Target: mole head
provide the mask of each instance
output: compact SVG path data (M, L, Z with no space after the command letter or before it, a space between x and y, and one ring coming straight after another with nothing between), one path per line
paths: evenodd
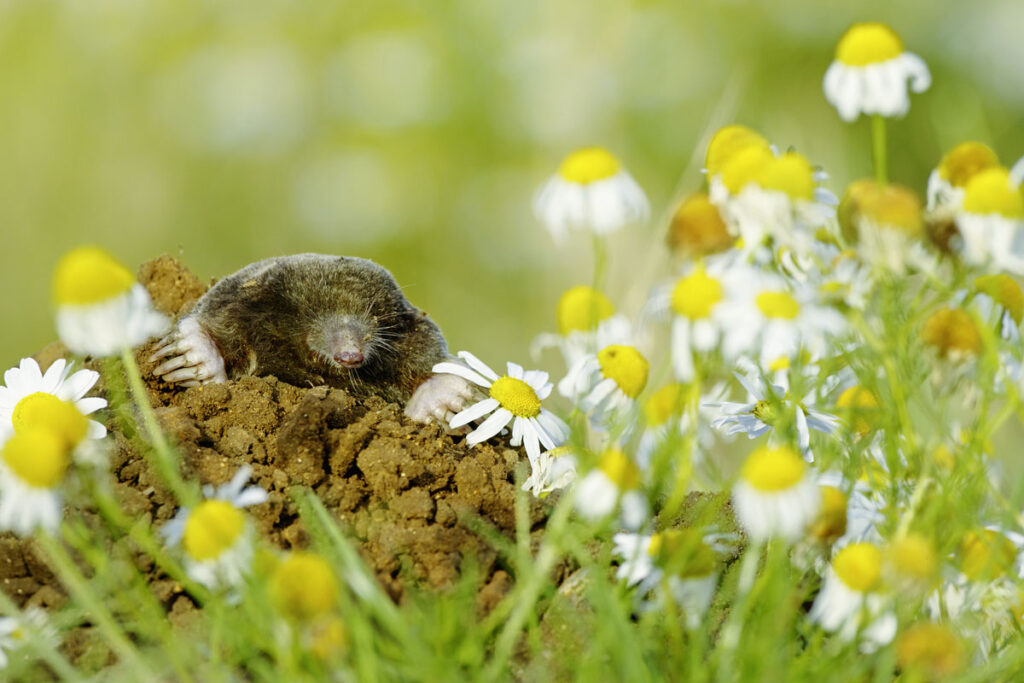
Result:
M362 366L370 360L374 350L374 326L372 322L355 315L336 314L323 317L314 323L307 337L307 345L315 358L336 369L353 370Z

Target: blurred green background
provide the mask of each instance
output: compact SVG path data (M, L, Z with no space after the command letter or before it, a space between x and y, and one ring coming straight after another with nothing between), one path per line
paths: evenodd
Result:
M991 143L1006 164L1024 154L1024 4L1017 0L978 2L826 2L811 0L748 2L485 0L336 2L301 0L26 0L0 3L0 315L0 364L7 367L55 338L48 290L51 270L62 252L81 243L101 244L132 268L164 251L179 257L203 279L225 275L254 260L284 253L319 251L371 257L392 270L412 301L440 322L453 349L470 349L493 364L512 358L527 363L529 339L554 327L554 306L561 291L590 278L590 243L582 236L557 249L531 214L531 195L569 149L587 144L604 144L620 156L652 198L653 222L614 237L611 297L620 306L635 311L651 282L667 270L661 246L667 212L679 195L698 188L704 143L716 127L736 121L753 126L782 147L793 146L830 171L833 191L870 170L868 124L843 125L821 95L820 83L839 37L851 22L874 19L890 23L933 70L933 89L913 99L910 117L890 126L892 177L923 192L928 171L949 146L968 137Z

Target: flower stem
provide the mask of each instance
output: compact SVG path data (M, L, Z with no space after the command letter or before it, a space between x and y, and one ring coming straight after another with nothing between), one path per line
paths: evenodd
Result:
M121 358L129 380L129 384L150 442L153 447L151 462L181 506L192 504L198 500L198 494L184 483L177 466L177 459L158 423L144 386L138 366L130 349L126 347L121 351Z
M872 117L873 158L875 177L879 185L885 185L887 182L887 150L885 117L875 113Z
M606 236L594 234L592 240L594 251L594 263L593 288L598 291L603 291L608 269L608 256Z

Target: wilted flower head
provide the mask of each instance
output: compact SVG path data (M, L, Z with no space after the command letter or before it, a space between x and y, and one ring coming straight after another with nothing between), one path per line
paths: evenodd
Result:
M154 309L148 293L129 271L106 252L96 247L80 247L69 252L58 262L53 281L53 296L57 309L57 327L60 338L73 352L87 355L107 356L140 344L152 337L165 333L169 326L169 320Z
M718 209L711 201L707 193L702 192L687 197L674 212L667 236L667 244L671 250L686 258L697 258L726 250L732 246L734 239L730 233Z
M841 228L846 239L857 243L859 251L866 262L880 268L899 273L905 270L912 248L920 243L925 233L924 217L920 201L915 193L908 188L894 183L880 184L872 178L851 182L840 204L838 214Z
M557 172L539 191L534 200L534 211L558 242L571 230L581 230L600 235L611 233L628 224L646 221L649 214L648 201L643 191L614 155L602 147L589 147L575 150L564 159Z
M853 122L861 113L888 117L904 116L910 107L907 85L916 93L924 92L931 84L930 72L922 59L913 53L906 52L899 36L887 25L872 22L852 25L842 37L837 45L835 59L829 67L824 77L823 87L826 98L837 110L843 121Z

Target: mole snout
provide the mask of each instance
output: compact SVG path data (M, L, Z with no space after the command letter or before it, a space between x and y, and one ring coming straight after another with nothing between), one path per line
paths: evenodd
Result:
M358 329L359 325L347 324L336 330L330 331L326 334L327 350L334 363L346 369L352 369L361 366L365 360L365 346L367 334Z

